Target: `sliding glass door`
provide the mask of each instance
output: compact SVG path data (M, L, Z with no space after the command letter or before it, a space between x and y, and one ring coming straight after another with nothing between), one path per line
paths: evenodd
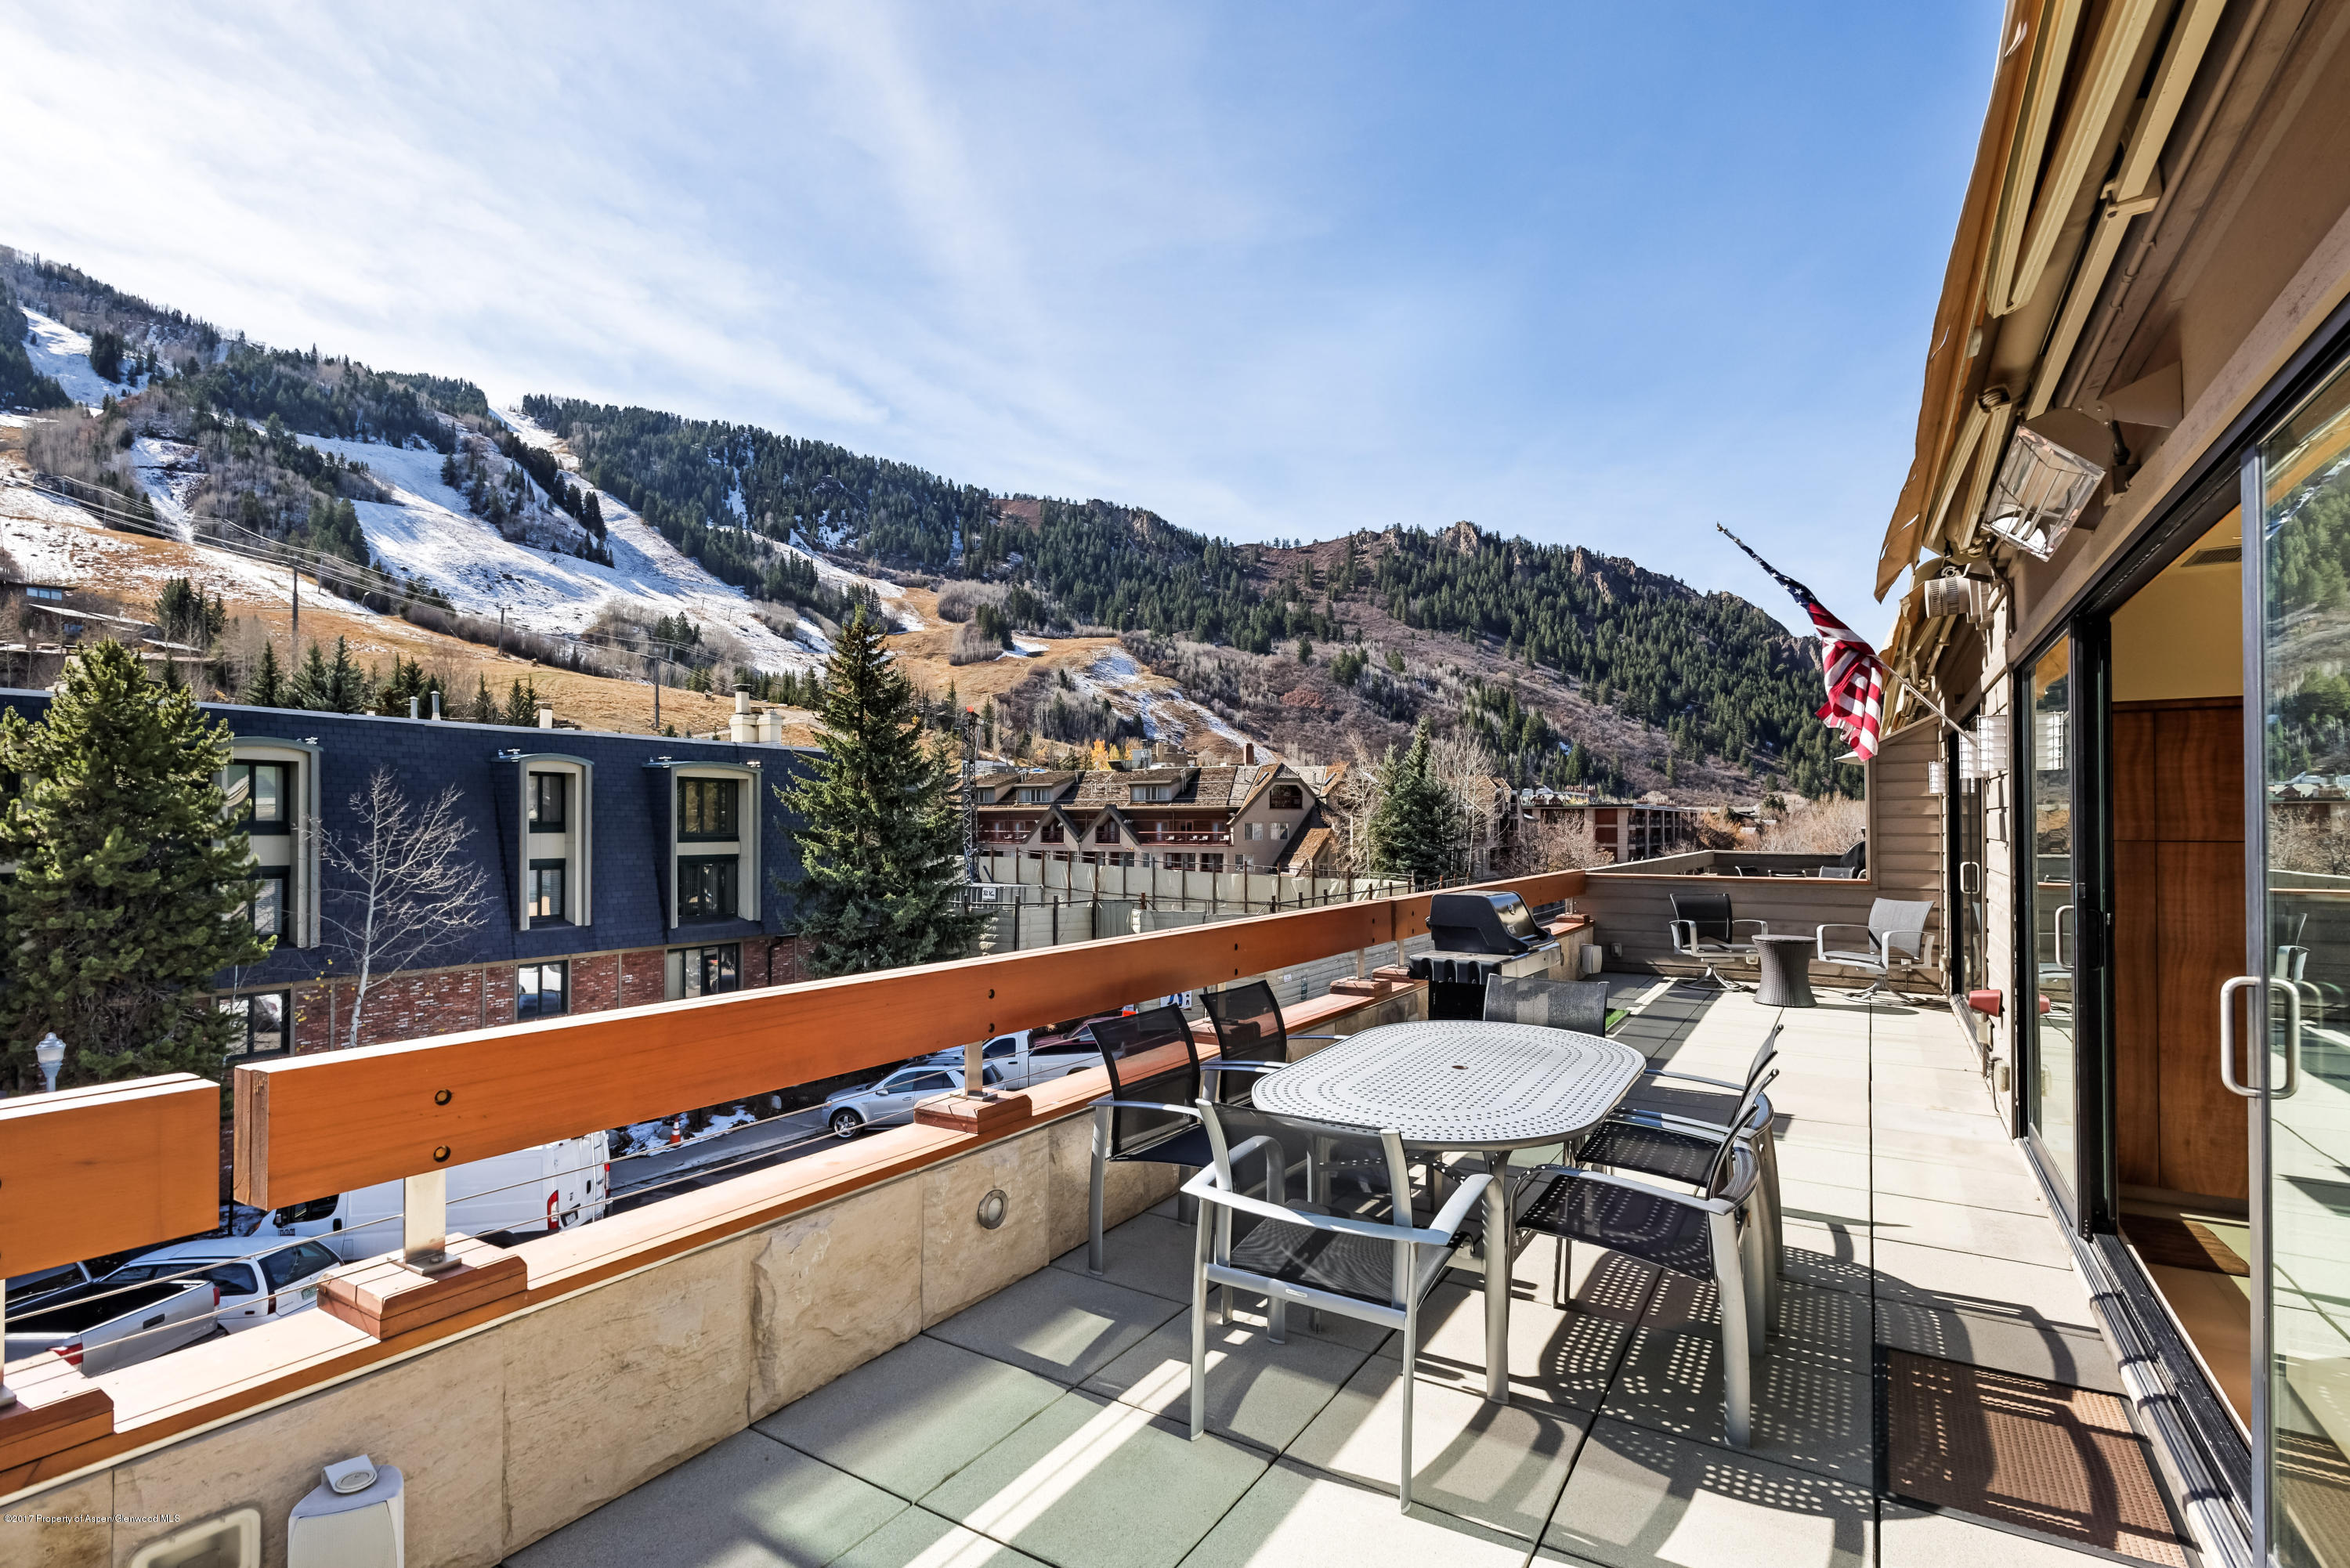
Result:
M2025 695L2021 775L2028 795L2022 813L2026 896L2022 911L2033 961L2026 967L2033 989L2022 1016L2031 1048L2022 1083L2024 1117L2045 1169L2070 1193L2075 1189L2078 1144L2076 1085L2079 1052L2075 871L2074 675L2072 640L2062 637L2030 670Z
M2290 1568L2350 1568L2350 371L2312 396L2262 442L2245 470L2245 510L2263 525L2245 532L2247 615L2259 635L2247 639L2248 909L2247 971L2220 1001L2238 1044L2220 1072L2252 1105L2254 1439L2271 1557Z

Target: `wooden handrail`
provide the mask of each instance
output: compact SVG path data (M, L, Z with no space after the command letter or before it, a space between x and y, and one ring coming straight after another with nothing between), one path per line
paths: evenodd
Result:
M1429 893L1251 918L1128 937L658 1004L241 1066L235 1070L235 1192L240 1200L264 1209L298 1202L567 1137L899 1061L1009 1030L1093 1012L1424 933ZM1487 884L1541 904L1580 893L1584 874L1573 871Z
M218 1085L192 1075L174 1074L0 1100L0 1278L16 1275L213 1229L219 1223L218 1186L220 1094Z

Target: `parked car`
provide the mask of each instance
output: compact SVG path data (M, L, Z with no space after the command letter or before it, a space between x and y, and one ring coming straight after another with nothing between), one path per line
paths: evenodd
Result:
M194 1277L217 1286L216 1321L225 1331L239 1332L315 1306L319 1280L342 1261L329 1246L311 1240L272 1246L263 1238L229 1236L177 1243L140 1254L100 1281L109 1286Z
M446 1180L447 1226L451 1231L486 1239L520 1240L604 1218L609 1189L608 1134L600 1130L584 1137L550 1143L450 1168ZM399 1250L404 1198L402 1183L394 1181L273 1210L261 1223L260 1234L321 1239L346 1262Z
M1078 1035L1074 1030L1065 1033L1057 1026L1049 1029L1020 1030L987 1040L983 1048L983 1063L997 1071L1005 1087L1022 1090L1100 1064L1099 1054L1089 1034ZM945 1067L956 1075L958 1085L964 1063L963 1048L951 1048L925 1058L925 1064Z
M851 1138L868 1127L910 1123L918 1103L955 1092L963 1083L959 1064L952 1070L925 1060L893 1071L877 1083L835 1092L826 1102L827 1127L838 1137ZM992 1065L983 1070L983 1082L992 1088L1004 1084L1003 1075Z
M89 1376L144 1362L213 1334L222 1291L211 1279L201 1276L136 1283L109 1278L80 1283L50 1295L30 1313L8 1314L0 1354L10 1364L52 1350Z
M72 1262L7 1278L5 1284L6 1310L12 1314L22 1314L38 1303L99 1278L121 1262L119 1257Z

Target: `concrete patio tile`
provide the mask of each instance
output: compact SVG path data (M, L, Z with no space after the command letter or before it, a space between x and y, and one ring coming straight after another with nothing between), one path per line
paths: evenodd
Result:
M2012 1145L2008 1124L1987 1108L1964 1110L1937 1110L1877 1101L1875 1105L1873 1121L1878 1132L1906 1140L1913 1135L1926 1135L1943 1138L1978 1140L2003 1148Z
M1770 1356L1855 1376L1868 1376L1873 1363L1870 1302L1851 1293L1790 1280L1783 1284L1778 1330L1769 1342ZM1642 1317L1638 1337L1642 1343L1660 1339L1719 1344L1714 1286L1679 1275L1668 1274L1660 1281Z
M1093 1277L1087 1268L1087 1247L1081 1245L1052 1261L1055 1267L1110 1282L1180 1303L1189 1303L1195 1241L1194 1228L1154 1210L1104 1232L1106 1274Z
M1078 1272L1045 1267L926 1331L932 1336L1068 1384L1081 1383L1179 1312L1178 1303Z
M1868 1224L1873 1195L1865 1188L1790 1177L1782 1168L1781 1195L1786 1219L1857 1224Z
M2088 1328L2043 1323L2027 1314L1952 1309L1890 1300L1877 1303L1875 1334L1881 1344L1912 1352L2119 1395L2125 1391L2109 1347L2101 1334Z
M1794 1114L1774 1101L1774 1110L1779 1112L1777 1137L1783 1146L1842 1150L1865 1156L1870 1147L1871 1129L1867 1125L1850 1125L1818 1116Z
M1870 1562L1874 1513L1870 1493L1861 1486L1602 1417L1596 1423L1543 1541L1546 1549L1618 1568L1652 1568L1663 1563L1680 1568L1860 1568Z
M1294 1309L1286 1344L1272 1344L1261 1324L1217 1324L1211 1311L1206 1379L1208 1431L1277 1453L1288 1447L1369 1356L1371 1351L1294 1331L1305 1314ZM1083 1388L1165 1417L1189 1429L1191 1315L1187 1308L1087 1382Z
M2028 1176L2022 1163L2022 1157L2012 1140L2005 1137L2005 1123L1996 1123L1997 1137L1990 1136L1980 1127L1968 1136L1960 1137L1920 1130L1890 1127L1879 1122L1874 1158L1931 1164L1960 1172L1983 1171Z
M1866 1274L1873 1262L1871 1228L1867 1223L1841 1220L1823 1221L1790 1213L1783 1220L1786 1271L1791 1276L1834 1288L1866 1290Z
M1275 1464L1190 1554L1181 1568L1293 1568L1296 1564L1343 1563L1348 1568L1515 1568L1526 1559L1526 1541L1476 1525L1416 1502L1408 1515L1399 1510L1395 1493L1340 1480L1285 1459Z
M1270 1460L1259 1450L1210 1435L1197 1442L1137 1407L1073 1390L981 1456L921 1501L925 1509L1061 1568L1173 1568L1261 1476Z
M1978 1158L1964 1168L1923 1159L1898 1157L1891 1151L1907 1144L1890 1144L1878 1151L1867 1173L1877 1193L1950 1203L1960 1203L2048 1219L2049 1211L2043 1189L2012 1148L2002 1159Z
M1934 1306L2031 1314L2042 1322L2095 1330L2095 1322L2085 1288L2076 1272L2004 1259L1885 1241L1876 1248L1879 1299Z
M1475 1394L1419 1380L1414 1394L1414 1499L1434 1510L1530 1541L1539 1535L1565 1482L1590 1416L1558 1406L1498 1405ZM1402 1364L1397 1359L1375 1355L1289 1449L1287 1458L1336 1476L1388 1490L1391 1501L1400 1475Z
M724 1563L729 1568L816 1568L831 1562L908 1509L901 1499L754 1431L742 1431L504 1559L514 1568L638 1568L651 1563Z
M1834 1123L1866 1132L1871 1120L1870 1105L1864 1089L1842 1088L1830 1092L1788 1086L1785 1075L1765 1089L1774 1111L1783 1124L1792 1126L1794 1122Z
M1924 1246L1934 1246L2062 1269L2072 1267L2072 1250L2054 1220L2043 1214L2020 1214L1995 1209L1880 1193L1875 1203L1876 1233L1880 1239Z
M1986 1563L1997 1563L2001 1568L2081 1568L2106 1556L2076 1551L2062 1544L1993 1528L1960 1517L1906 1506L1887 1500L1881 1504L1879 1529L1880 1568L1980 1568Z
M830 1568L1028 1568L1040 1561L919 1508L909 1508L833 1563Z
M1998 1113L1994 1099L1981 1073L1970 1064L1953 1067L1877 1061L1871 1068L1871 1094L1879 1102L1918 1105L1930 1107Z
M1775 1150L1783 1185L1797 1180L1865 1190L1869 1187L1870 1161L1866 1149L1807 1143L1794 1143L1780 1137Z
M1659 1271L1623 1254L1587 1245L1573 1247L1574 1276L1566 1311L1552 1307L1555 1254L1546 1237L1521 1255L1513 1293L1508 1344L1513 1397L1596 1410L1615 1371ZM1484 1297L1482 1284L1449 1283L1439 1286L1422 1310L1419 1377L1482 1394L1485 1385ZM1539 1258L1538 1282L1524 1276L1528 1259ZM1383 1353L1396 1355L1401 1342L1389 1339Z
M1863 1486L1872 1485L1874 1470L1871 1379L1808 1362L1797 1355L1767 1355L1752 1368L1752 1447L1744 1452ZM1692 1323L1676 1334L1644 1333L1638 1337L1603 1407L1603 1416L1681 1438L1727 1447L1719 1330L1711 1322Z
M909 1500L919 1498L1061 1396L1065 1389L1052 1379L941 1340L920 1335L755 1423L755 1430Z

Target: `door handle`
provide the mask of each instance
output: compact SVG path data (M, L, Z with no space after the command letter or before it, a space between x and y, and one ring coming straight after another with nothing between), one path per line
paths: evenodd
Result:
M2053 949L2054 964L2060 968L2071 968L2064 956L2064 940L2065 932L2066 916L2075 913L2075 906L2069 904L2057 907L2054 916Z
M2315 992L2315 987L2310 981L2288 981L2282 984L2286 999L2285 1077L2283 1087L2272 1090L2272 1098L2289 1097L2298 1090L2303 1019L2302 997L2304 990Z
M2245 1085L2234 1074L2236 994L2241 989L2256 989L2265 995L2263 977L2240 974L2224 982L2220 991L2220 1075L2226 1088L2238 1096L2248 1098L2262 1098L2262 1090Z
M1980 863L1972 861L1962 861L1959 867L1959 888L1961 894L1973 894L1981 892L1981 868ZM1969 875L1970 871L1974 874L1970 884Z

